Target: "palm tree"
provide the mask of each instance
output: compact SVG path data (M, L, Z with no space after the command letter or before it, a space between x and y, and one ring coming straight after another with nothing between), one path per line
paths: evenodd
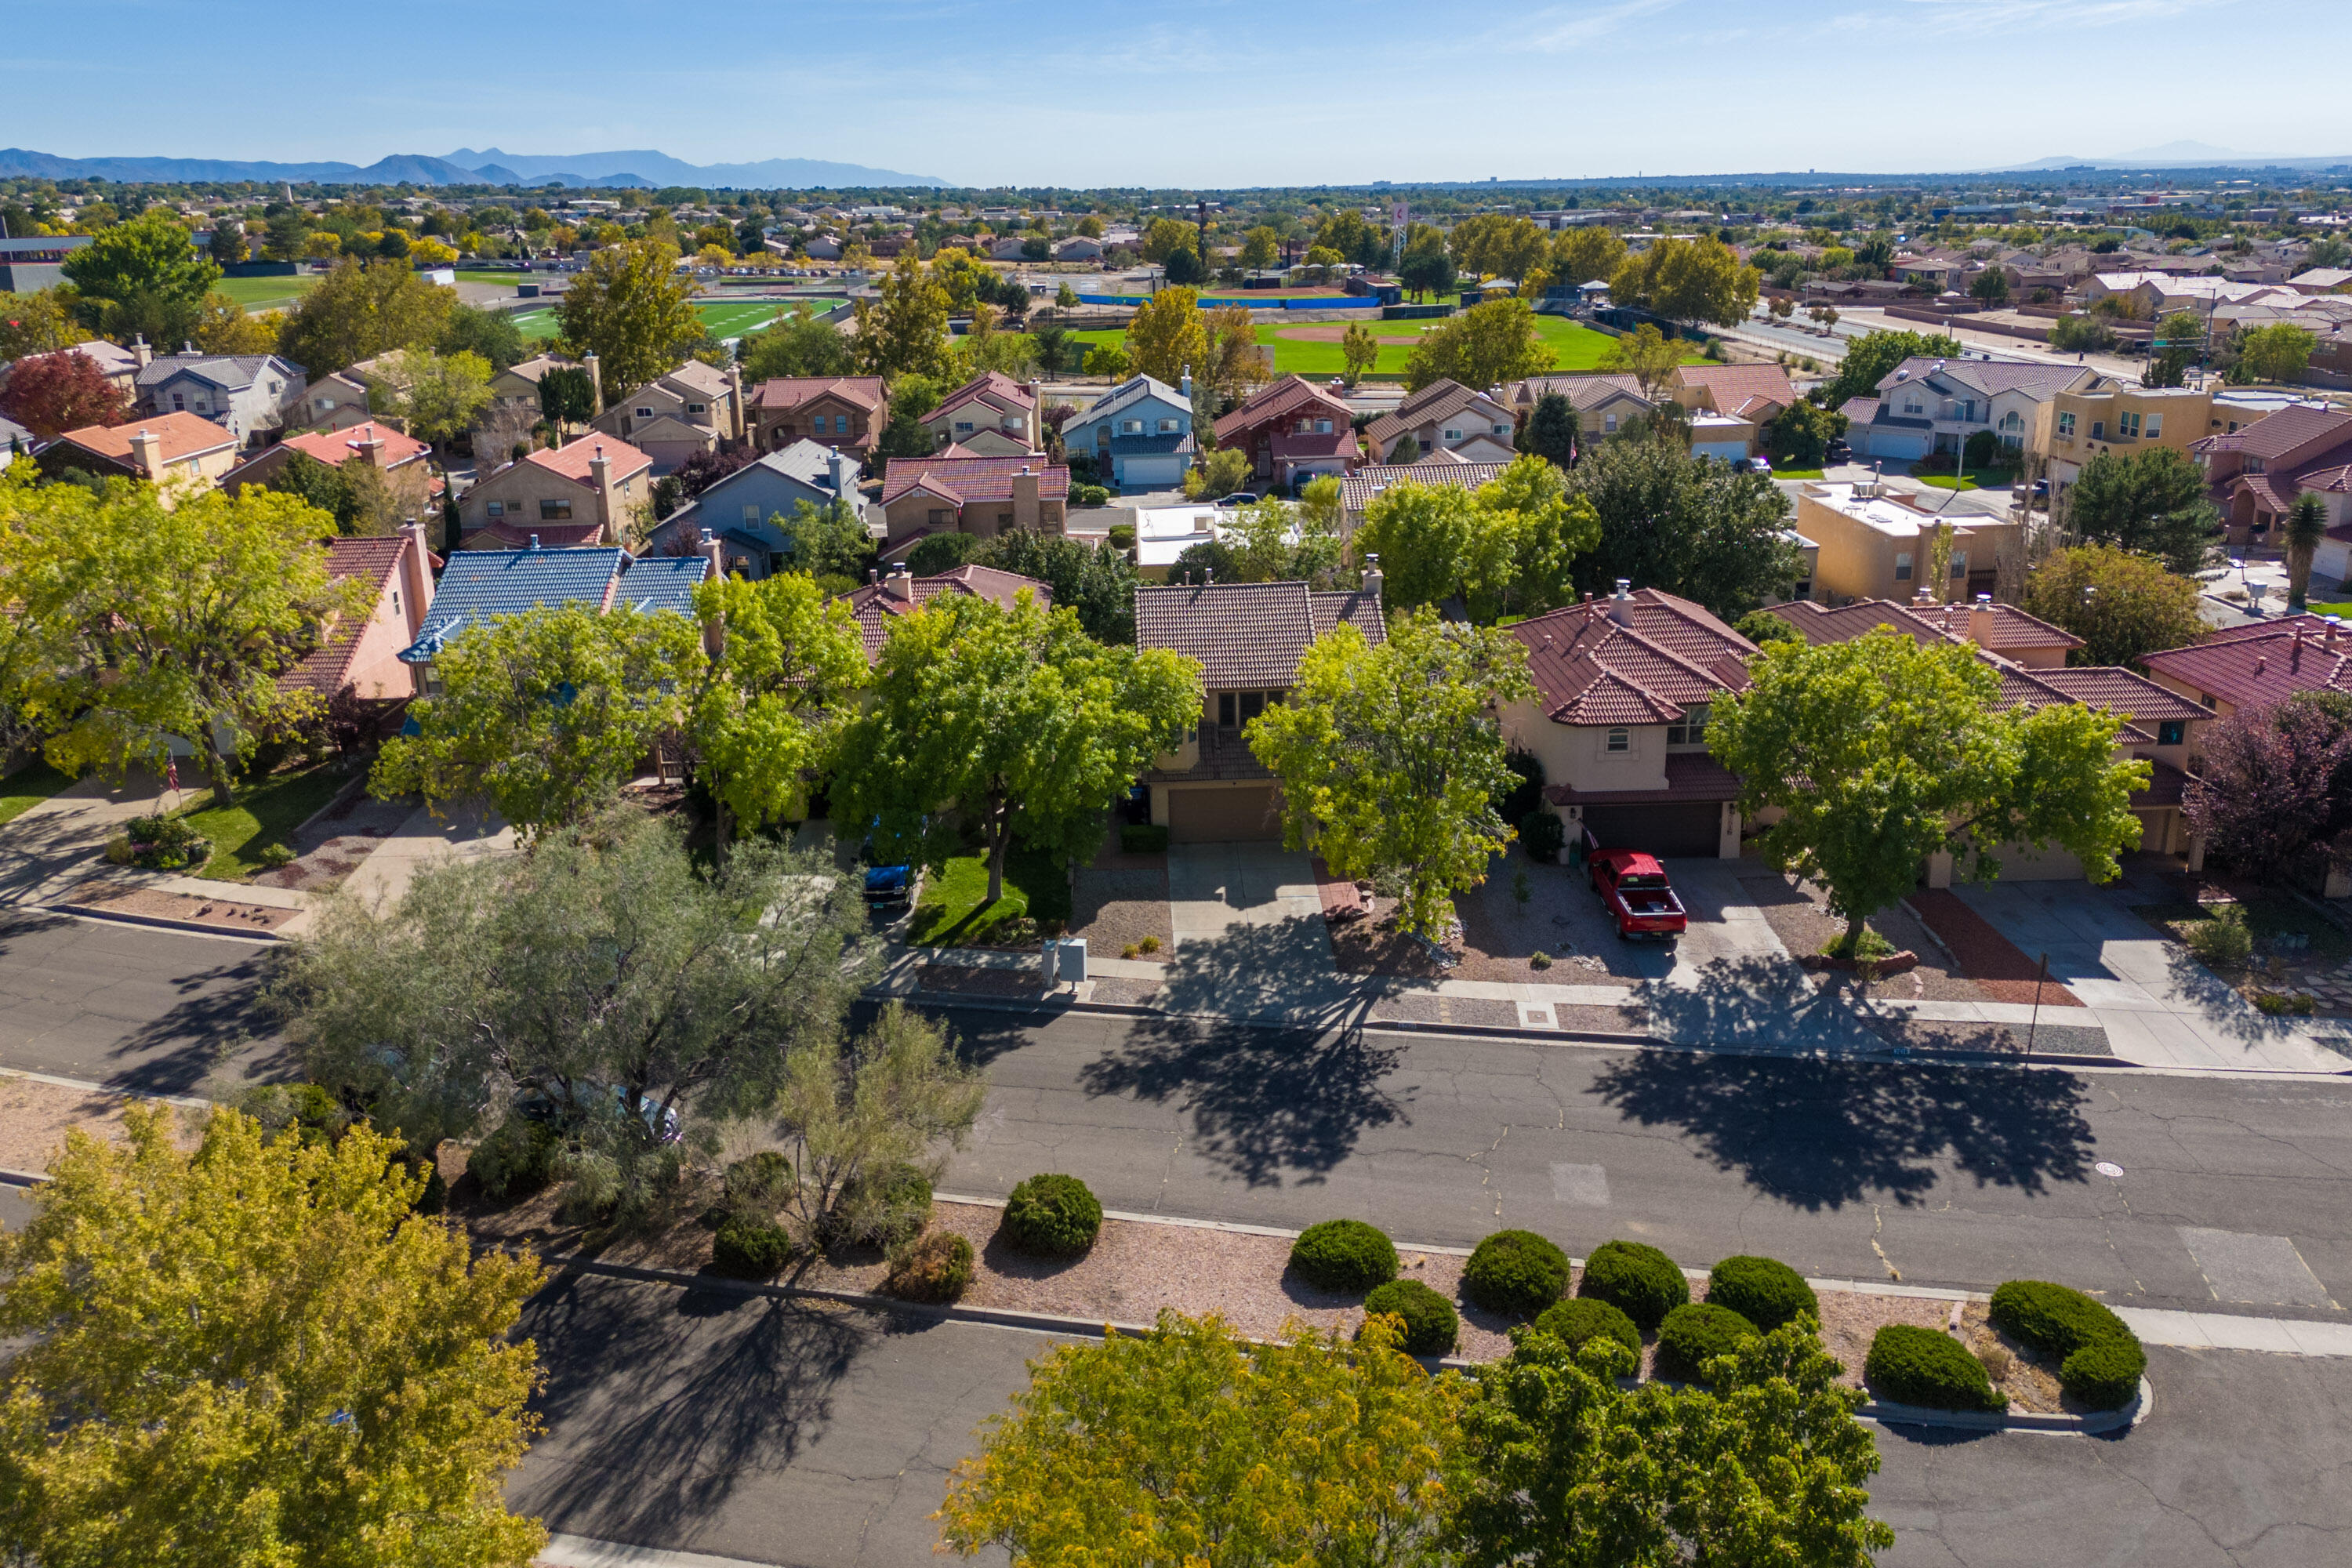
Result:
M2283 536L2289 575L2288 605L2290 612L2304 612L2316 548L2326 536L2327 526L2326 505L2321 496L2306 491L2298 497L2284 521Z

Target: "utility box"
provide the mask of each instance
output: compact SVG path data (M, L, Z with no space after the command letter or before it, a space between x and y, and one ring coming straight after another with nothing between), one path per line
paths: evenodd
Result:
M1087 944L1085 938L1051 939L1043 944L1044 977L1048 984L1082 982L1087 978Z

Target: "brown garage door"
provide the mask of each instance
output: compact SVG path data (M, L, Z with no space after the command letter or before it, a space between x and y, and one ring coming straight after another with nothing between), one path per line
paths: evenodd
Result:
M1174 789L1170 792L1170 836L1172 842L1207 842L1278 839L1282 834L1274 784L1213 789Z
M1673 805L1587 806L1584 813L1585 823L1602 848L1620 847L1642 851L1655 856L1715 858L1718 853L1719 806L1714 802Z

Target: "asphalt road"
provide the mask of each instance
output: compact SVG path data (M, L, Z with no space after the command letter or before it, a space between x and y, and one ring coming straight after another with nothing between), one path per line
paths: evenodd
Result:
M974 1137L951 1160L941 1190L997 1196L1040 1170L1076 1173L1112 1208L1297 1227L1334 1216L1367 1217L1402 1240L1466 1246L1504 1225L1538 1229L1578 1255L1615 1236L1648 1241L1693 1268L1736 1252L1765 1252L1813 1275L1982 1289L2010 1277L2053 1277L2134 1304L2339 1317L2352 1286L2352 1083L1716 1057L1438 1037L1282 1033L1073 1014L1048 1023L971 1009L950 1016L992 1084Z

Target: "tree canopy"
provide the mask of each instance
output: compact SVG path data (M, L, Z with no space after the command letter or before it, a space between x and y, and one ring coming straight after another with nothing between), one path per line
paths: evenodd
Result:
M0 387L0 413L47 440L68 430L119 424L130 416L130 399L89 356L74 349L18 358L10 367L5 387Z
M2246 873L2267 879L2287 879L2316 855L2338 869L2352 868L2352 698L2339 692L2300 692L2283 702L2239 710L2209 727L2201 739L2202 767L2184 797L2185 814L2192 829L2206 838L2210 853Z
M676 270L676 247L653 239L602 247L592 253L587 268L575 276L556 307L563 342L573 354L596 353L606 398L614 399L677 368L707 338L707 329L691 301L697 287L691 278Z
M61 269L75 289L82 322L93 331L122 340L142 332L165 352L191 334L205 297L223 274L218 265L194 246L191 234L166 208L158 207L129 221L100 229L89 245L69 252Z
M1515 837L1495 807L1517 784L1496 713L1514 701L1533 700L1524 646L1507 633L1444 621L1423 608L1391 616L1385 640L1374 646L1352 624L1342 624L1307 647L1292 693L1252 721L1244 734L1255 756L1282 781L1286 843L1299 847L1312 832L1318 854L1343 879L1394 871L1403 881L1396 917L1401 930L1435 935L1453 919L1452 892L1484 882L1491 861Z
M2174 572L2189 575L2202 566L2220 533L2219 512L2206 498L2204 473L2188 455L2171 447L2155 447L2128 456L2107 448L2095 454L2063 496L2066 524L2080 539L2158 557Z
M2301 380L2318 341L2315 333L2291 322L2275 322L2242 330L2236 340L2238 380L2290 384Z
M491 401L491 365L484 357L465 349L446 354L414 348L396 351L380 360L368 378L372 387L382 387L382 397L371 396L372 406L398 422L407 434L430 443L442 443L468 429Z
M856 327L854 348L860 369L892 382L908 373L939 378L950 373L948 337L949 292L940 281L925 271L911 251L901 254L880 282L878 301L854 301Z
M1612 276L1611 299L1613 304L1634 306L1675 321L1731 326L1751 313L1761 287L1758 269L1741 263L1733 248L1711 236L1691 240L1662 237L1638 255L1626 256Z
M1767 863L1824 886L1832 911L1848 922L1843 947L1853 952L1869 915L1909 892L1930 856L1952 854L1960 875L1984 880L1999 874L1999 856L2017 845L2062 847L2078 857L2094 882L2118 875L2117 857L2141 836L2128 800L2151 776L2146 761L2115 758L2118 716L2079 703L1999 709L2000 676L1964 645L1924 646L1901 634L1881 631L1840 644L1771 643L1750 663L1751 689L1715 702L1706 737L1711 753L1743 780L1740 810L1751 818L1772 807L1783 814L1755 840Z
M1138 310L1127 331L1126 348L1134 374L1151 376L1173 387L1183 375L1204 366L1210 348L1207 327L1198 308L1198 289L1188 287L1164 288Z
M1517 450L1538 457L1565 470L1577 460L1581 432L1580 416L1571 401L1562 393L1549 392L1540 395L1517 436Z
M1557 353L1539 339L1532 311L1525 300L1507 298L1475 306L1424 333L1407 356L1406 390L1415 391L1444 378L1480 391L1551 369Z
M2070 662L2099 666L2136 665L2147 653L2199 643L2210 629L2201 614L2199 583L2168 571L2157 560L2110 546L2093 544L2056 552L2035 568L2028 578L2022 605L2029 613L2084 640L2084 647L2069 654Z
M120 1147L74 1129L30 1201L32 1222L0 1237L0 1331L16 1342L0 1380L0 1550L13 1560L59 1565L159 1561L205 1568L299 1562L395 1568L425 1561L458 1568L527 1568L547 1542L540 1523L508 1512L499 1489L539 1425L525 1405L536 1381L532 1345L508 1337L542 1274L535 1261L490 1247L476 1257L462 1228L412 1212L425 1178L405 1173L396 1142L356 1125L333 1142L286 1136L266 1141L257 1123L230 1110L214 1110L193 1152L174 1147L170 1106L131 1106Z
M782 377L817 377L847 374L853 370L856 358L851 341L844 336L834 323L808 316L796 316L764 331L746 338L740 346L745 382L754 384Z
M1488 625L1503 615L1532 616L1573 599L1572 562L1600 541L1601 521L1588 500L1569 494L1564 473L1541 458L1524 455L1478 490L1408 481L1391 486L1371 501L1350 545L1359 560L1377 552L1386 582L1383 598L1392 606L1434 605L1458 597L1473 620Z
M1728 622L1773 596L1801 574L1801 560L1786 536L1789 502L1768 477L1743 471L1713 459L1691 457L1675 443L1616 438L1591 447L1567 479L1570 491L1590 504L1601 522L1599 542L1576 559L1572 573L1580 591L1607 593L1618 578L1694 600Z
M793 571L753 582L736 577L702 583L696 591L697 615L722 627L721 647L687 703L686 729L697 771L721 808L720 839L727 837L727 817L755 827L804 816L810 790L849 719L869 677L860 631L842 601L828 601L812 575Z
M432 346L447 330L454 304L450 290L440 288L403 262L341 260L286 314L278 350L316 379L395 350Z
M1623 371L1634 376L1644 398L1658 401L1662 385L1682 362L1685 351L1681 338L1667 338L1654 326L1644 322L1633 332L1613 339L1601 362L1602 370Z
M1036 531L1015 529L981 542L964 558L978 563L1044 582L1051 588L1053 606L1073 612L1088 636L1104 644L1134 643L1134 591L1139 580L1126 552Z

